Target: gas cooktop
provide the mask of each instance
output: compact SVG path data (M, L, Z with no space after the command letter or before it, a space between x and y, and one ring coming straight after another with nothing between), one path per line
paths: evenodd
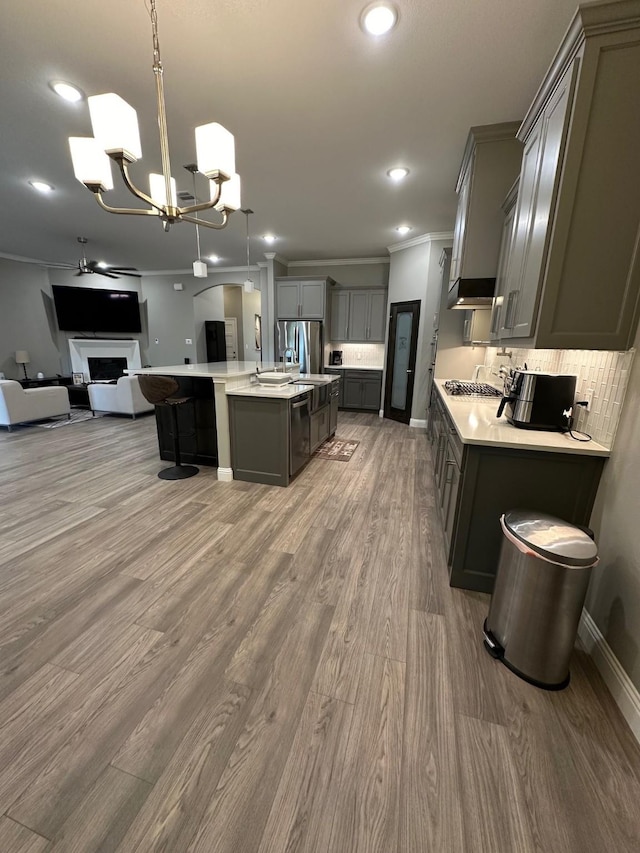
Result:
M487 383L480 383L461 380L448 380L443 384L448 394L456 396L491 397L502 397L502 393L497 389Z

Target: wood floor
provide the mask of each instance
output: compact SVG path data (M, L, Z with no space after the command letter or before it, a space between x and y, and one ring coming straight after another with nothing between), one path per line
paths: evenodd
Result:
M154 420L105 418L51 430L29 425L0 439L0 853L134 853L417 853L616 852L640 850L640 751L587 655L575 653L570 688L552 694L530 687L485 654L480 637L489 597L449 588L432 489L429 451L424 433L372 416L340 413L339 436L361 441L350 463L314 460L288 489L240 483L218 484L212 469L184 482L159 481Z

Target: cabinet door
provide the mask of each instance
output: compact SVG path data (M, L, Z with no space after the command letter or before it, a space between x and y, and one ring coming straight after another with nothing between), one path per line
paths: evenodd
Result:
M508 272L512 254L516 207L513 203L506 213L502 234L496 282L496 293L492 307L490 326L490 337L491 341L499 340L504 334L504 319L506 310L505 297L507 292Z
M348 339L348 327L350 295L349 291L341 290L334 290L331 295L331 342L344 342Z
M576 62L573 67L568 70L533 131L532 136L537 138L536 145L538 149L535 168L533 176L523 174L523 179L533 182L529 194L526 232L517 225L516 240L524 240L521 248L522 258L519 275L517 300L513 306L511 337L530 337L535 330L535 320L548 240L553 219L552 210L555 199L566 135L568 111Z
M368 340L372 342L384 342L385 339L386 325L387 294L382 291L371 291L369 297Z
M373 376L362 381L362 408L373 411L379 411L381 400L381 376L377 373Z
M325 295L326 285L325 281L302 281L300 284L300 317L303 319L324 319L325 309Z
M469 204L471 179L475 158L475 152L461 184L458 199L458 203L454 231L453 244L449 277L452 282L456 280L460 275L460 270L462 265L463 245L463 241Z
M329 437L330 417L330 406L326 406L318 412L319 417L318 434L319 442L322 443Z
M298 318L299 314L299 306L300 302L299 297L300 290L299 286L300 282L277 282L277 315L279 319L285 319Z
M350 291L350 297L348 341L367 341L369 297L368 291Z
M362 408L362 384L360 379L351 377L347 371L345 374L343 388L343 408Z

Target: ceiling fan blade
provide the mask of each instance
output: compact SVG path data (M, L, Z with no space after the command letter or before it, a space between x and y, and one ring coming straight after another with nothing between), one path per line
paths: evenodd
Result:
M128 268L120 268L112 267L110 271L123 275L133 277L141 277L141 274L134 272L127 272L126 269Z
M110 271L98 269L96 267L96 269L92 271L100 275L114 279L116 279L120 277L117 275L112 274Z

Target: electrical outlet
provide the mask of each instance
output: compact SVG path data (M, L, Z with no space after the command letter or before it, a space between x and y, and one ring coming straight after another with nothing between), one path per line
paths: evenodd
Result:
M185 344L188 345L192 345L192 339L190 338L186 338L185 340Z
M584 398L586 403L585 407L588 412L591 408L593 400L594 390L592 387L585 392Z

